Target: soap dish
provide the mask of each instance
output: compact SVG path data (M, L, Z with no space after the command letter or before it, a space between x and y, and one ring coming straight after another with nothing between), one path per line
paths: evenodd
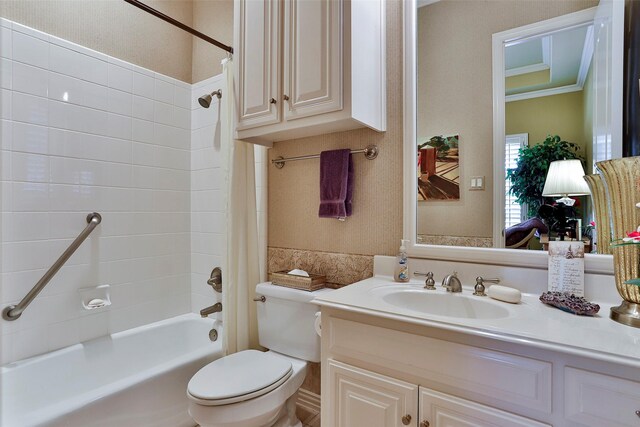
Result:
M84 310L94 312L101 311L111 305L109 290L110 286L108 285L103 285L91 288L82 288L78 290L81 296L81 302Z
M549 291L542 294L539 299L545 304L550 305L570 313L580 315L594 316L601 310L599 305L588 301L583 297L579 297L567 292L553 292Z

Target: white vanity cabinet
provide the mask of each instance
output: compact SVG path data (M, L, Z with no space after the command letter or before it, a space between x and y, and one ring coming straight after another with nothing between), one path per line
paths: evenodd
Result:
M379 427L413 426L426 427L440 425L451 427L489 426L496 427L542 427L547 425L530 420L493 408L383 375L333 360L328 360L329 385L331 404L333 408L330 425L337 427L351 427L356 426Z
M513 344L496 336L483 336L405 321L396 317L392 319L324 306L322 310L322 427L384 426L445 427L546 426L640 426L640 418L635 412L640 409L640 370L633 366L590 358L588 353L575 355L527 345L525 339Z
M331 405L334 409L331 422L324 424L340 427L364 426L371 427L393 427L405 425L417 426L418 398L418 386L413 384L409 383L355 367L333 360L328 360L328 369Z
M481 426L502 427L544 427L549 425L518 416L501 410L426 388L420 386L419 407L420 427L440 426L455 427L477 427Z
M350 1L344 0L236 0L235 5L235 43L237 114L237 138L262 143L352 129L365 126L380 131L386 130L386 67L385 0Z

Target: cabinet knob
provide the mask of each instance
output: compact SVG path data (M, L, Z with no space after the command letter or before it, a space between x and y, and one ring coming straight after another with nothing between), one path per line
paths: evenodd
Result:
M290 97L289 99L289 96L285 94L283 97L283 98L285 101L289 101Z
M411 421L412 418L411 415L408 414L402 417L402 423L405 425L409 425Z
M271 104L276 104L277 102L275 98L271 98L270 101Z
M420 427L429 427L430 425L431 424L427 421L425 420L420 423Z
M636 410L635 413L639 418L640 416L640 410Z

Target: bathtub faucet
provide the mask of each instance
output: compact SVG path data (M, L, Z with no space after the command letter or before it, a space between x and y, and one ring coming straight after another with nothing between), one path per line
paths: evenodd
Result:
M200 314L203 318L208 316L208 315L222 311L222 303L217 303L213 305L200 310Z

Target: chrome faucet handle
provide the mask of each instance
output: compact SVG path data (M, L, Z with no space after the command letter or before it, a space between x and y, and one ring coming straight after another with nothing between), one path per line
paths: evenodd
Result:
M444 278L442 282L442 286L446 288L447 292L458 293L462 292L462 286L461 282L457 276L457 272L454 271L453 274L448 275Z
M474 292L473 295L476 296L486 296L484 282L498 284L496 283L500 283L500 278L485 279L480 276L479 275L476 279L476 284L474 288Z
M414 275L418 276L422 276L426 277L424 289L430 290L434 290L436 289L435 285L435 281L433 278L433 272L424 273L420 272L414 272Z

